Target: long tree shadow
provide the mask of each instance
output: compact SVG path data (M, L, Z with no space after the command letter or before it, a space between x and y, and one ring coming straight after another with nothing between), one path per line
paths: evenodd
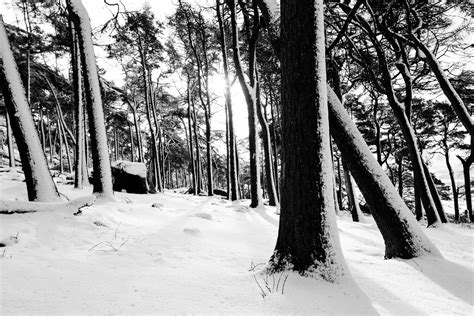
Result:
M444 258L440 258L431 256L422 257L408 260L398 259L397 260L406 264L421 272L435 283L460 299L471 305L474 305L474 295L473 291L474 287L474 277L473 270L448 260Z

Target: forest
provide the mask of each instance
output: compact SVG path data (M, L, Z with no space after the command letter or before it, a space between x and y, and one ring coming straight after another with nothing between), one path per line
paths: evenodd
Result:
M0 9L0 314L58 313L95 314L311 314L315 315L390 314L471 314L474 310L474 245L472 197L474 155L473 151L474 67L474 3L469 0L399 0L167 0L153 1L109 0L1 0Z

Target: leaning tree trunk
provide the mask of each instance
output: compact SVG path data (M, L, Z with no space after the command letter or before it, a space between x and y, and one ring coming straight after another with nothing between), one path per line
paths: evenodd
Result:
M329 120L331 129L331 134L341 153L342 158L347 162L350 170L371 210L377 225L382 234L385 244L385 258L391 258L397 257L404 258L412 258L428 253L440 255L437 249L426 236L411 212L398 194L385 172L378 163L349 115L332 89L328 87ZM271 11L269 6L265 4L265 0L259 0L259 5L267 25L274 29L278 29L279 13ZM280 57L280 48L281 42L279 36L272 36L273 32L269 32L272 45L278 57Z
M371 212L384 239L385 245L385 255L386 259L397 257L407 259L420 256L426 253L439 254L438 250L425 235L420 226L397 192L387 175L378 163L352 120L333 91L329 90L329 109L330 115L331 133L357 184L370 208Z
M26 98L25 93L17 66L12 53L2 16L0 14L0 57L0 89L2 92L7 112L20 155L26 183L29 201L48 202L61 200L55 184L49 172L46 157L43 151L39 137L36 130L32 114Z
M91 151L93 163L93 175L94 179L93 188L93 192L103 199L113 199L112 177L107 140L99 81L92 39L92 32L89 18L86 10L80 0L67 0L68 11L72 20L78 36L80 49L81 63L84 81L84 86L88 115L91 143Z
M280 223L276 247L271 262L272 270L279 271L289 268L307 274L320 276L329 281L335 281L344 275L345 265L340 248L335 218L334 201L332 189L333 181L330 145L327 98L323 4L323 0L307 0L301 1L283 0L281 29L282 45L281 55L282 93L282 163Z

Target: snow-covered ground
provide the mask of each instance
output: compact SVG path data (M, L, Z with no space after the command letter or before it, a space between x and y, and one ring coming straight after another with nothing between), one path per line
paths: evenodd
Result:
M348 216L338 216L338 224L342 246L352 277L337 284L329 284L320 280L301 277L294 273L266 276L262 271L274 248L278 226L278 217L270 207L255 211L248 208L248 200L234 203L214 197L197 197L169 192L155 195L135 195L116 192L117 203L109 203L85 208L76 217L69 211L58 209L40 213L0 215L0 242L7 246L0 248L0 315L21 313L164 314L190 313L287 314L389 314L408 315L431 314L473 314L473 279L474 235L469 226L449 224L435 229L424 229L443 254L444 258L423 257L411 260L384 260L383 241L373 220L367 217L366 223L353 223ZM0 199L26 199L25 184L16 176L3 172L0 176ZM74 190L71 186L59 185L60 191L71 199L90 194L90 190Z

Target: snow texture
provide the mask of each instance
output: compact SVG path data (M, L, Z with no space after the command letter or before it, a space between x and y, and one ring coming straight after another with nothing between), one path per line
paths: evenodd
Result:
M286 314L333 315L381 314L402 315L470 315L473 310L473 286L474 234L470 227L451 224L435 229L422 228L442 251L444 258L429 256L408 260L384 260L384 243L372 218L367 218L367 223L352 223L349 214L337 217L342 248L353 280L348 279L334 284L312 278L305 278L290 272L268 276L262 271L272 253L278 227L278 219L272 207L261 208L257 212L251 209L244 213L237 211L249 201L230 202L214 197L203 197L168 193L152 195L117 194L117 199L129 198L133 203L107 203L84 208L81 215L75 216L66 212L41 212L26 214L0 215L0 241L5 244L0 250L0 315L19 314L184 314ZM11 181L4 172L0 177L0 195L23 200L27 192L20 181ZM87 190L76 190L71 186L59 185L60 192L73 199L88 194ZM212 214L212 222L192 215L200 213ZM149 206L158 201L163 204L163 212Z

